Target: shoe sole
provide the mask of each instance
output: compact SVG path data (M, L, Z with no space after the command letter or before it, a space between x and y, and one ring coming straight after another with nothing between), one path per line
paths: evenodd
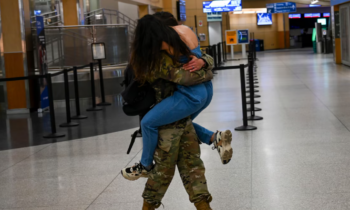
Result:
M221 160L224 165L229 163L231 159L233 154L233 150L231 145L232 139L232 132L230 130L226 130L224 133L224 136L222 140L223 141L222 148L223 155L219 155L221 156Z
M121 169L121 173L124 178L130 181L135 181L140 178L143 176L135 177L136 178L128 176L122 172L124 171L122 170Z

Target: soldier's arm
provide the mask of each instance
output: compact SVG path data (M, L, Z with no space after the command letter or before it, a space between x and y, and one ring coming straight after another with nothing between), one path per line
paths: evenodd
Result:
M198 71L194 72L186 71L183 67L183 65L176 64L174 65L171 58L168 55L164 54L163 55L162 65L157 73L158 78L161 78L181 85L188 86L199 84L210 80L213 78L213 74L211 70L213 66L212 64L213 62L213 58L205 54L202 58L206 61L207 65L205 67Z

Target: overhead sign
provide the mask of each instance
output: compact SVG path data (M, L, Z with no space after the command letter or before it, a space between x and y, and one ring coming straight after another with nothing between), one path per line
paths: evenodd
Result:
M321 16L321 14L319 13L305 13L304 16L304 18L320 18Z
M203 11L204 13L217 12L224 12L237 11L241 11L242 9L242 0L224 0L222 1L207 1L203 2Z
M207 21L210 22L218 21L222 21L222 13L220 12L215 12L211 13L207 13Z
M331 0L331 6L332 6L344 3L348 2L348 0Z
M238 43L237 31L235 30L226 30L226 44L229 45L237 45Z
M287 13L296 12L297 10L296 3L292 2L284 2L280 3L274 3L268 4L266 5L268 14L269 13Z
M323 17L330 17L330 13L323 13Z
M249 30L237 30L238 42L238 44L248 44L249 42Z
M289 19L301 19L301 14L289 14Z

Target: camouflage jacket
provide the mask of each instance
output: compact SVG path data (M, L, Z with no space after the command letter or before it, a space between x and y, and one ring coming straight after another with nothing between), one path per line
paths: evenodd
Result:
M199 84L204 82L209 81L213 78L212 67L213 69L213 59L210 55L203 54L202 58L207 62L207 67L202 69L198 71L193 72L187 71L183 69L183 65L178 63L174 65L171 58L164 52L162 62L162 66L157 70L152 72L151 76L147 80L153 87L156 93L157 104L164 99L172 95L176 89L177 84L181 85L188 86ZM171 124L159 127L159 136L158 147L167 152L169 152L172 145L172 138L168 138L171 136L182 135L183 130L186 126L190 117L188 117Z
M202 69L198 71L193 72L187 71L182 68L183 64L178 63L173 65L173 62L169 55L163 52L162 64L160 68L152 72L150 76L146 80L151 84L154 89L156 93L157 104L164 99L172 95L176 89L176 85L190 86L199 84L204 82L209 81L213 78L212 67L213 69L213 58L207 54L203 54L202 58L205 60L208 65L207 67Z

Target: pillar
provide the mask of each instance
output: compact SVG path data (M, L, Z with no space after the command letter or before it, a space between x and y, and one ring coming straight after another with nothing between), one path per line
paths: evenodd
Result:
M147 5L138 5L139 11L139 18L141 18L148 14L149 14L149 6Z
M278 40L278 44L277 48L284 49L284 48L288 48L290 47L289 28L289 22L288 13L280 13L278 14L277 15L277 22Z
M84 13L84 1L82 0L61 0L62 6L63 19L64 25L68 26L71 25L84 25L85 20Z
M28 66L27 62L32 63L32 54L30 59L27 56L27 43L28 41L32 42L28 34L30 35L30 16L29 1L25 0L0 0L0 4L2 28L2 32L0 41L0 45L3 47L4 75L5 78L20 77L26 76L34 71L33 66ZM28 113L30 108L29 85L28 81L15 81L11 82L6 82L7 113L11 114Z
M331 22L332 20L332 35L334 39L333 40L333 52L334 62L337 64L341 64L342 62L341 49L341 45L340 32L336 30L336 28L340 28L340 18L339 9L339 5L336 5L331 7L332 11Z

